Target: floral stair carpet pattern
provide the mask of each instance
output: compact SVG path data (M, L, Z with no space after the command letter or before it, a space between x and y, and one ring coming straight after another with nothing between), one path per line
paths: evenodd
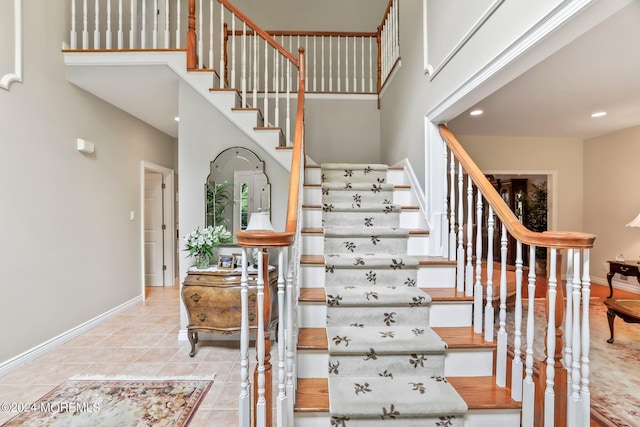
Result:
M407 254L408 230L399 228L400 206L393 203L394 185L387 183L387 167L383 165L322 164L323 225L325 242L325 267L327 303L327 332L329 344L329 390L331 425L342 427L377 426L462 426L467 406L444 376L444 359L446 345L436 333L428 327L431 297L417 287L417 260Z
M20 413L5 423L3 427L24 426L30 427L41 426L53 427L124 426L147 426L180 427L188 425L200 402L211 386L213 380L197 379L69 379L27 408L21 408Z

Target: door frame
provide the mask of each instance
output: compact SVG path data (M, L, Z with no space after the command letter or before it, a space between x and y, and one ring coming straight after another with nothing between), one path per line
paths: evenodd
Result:
M163 177L164 188L162 205L163 207L163 222L166 226L163 235L164 244L163 247L163 261L166 268L164 273L163 286L174 286L176 282L177 272L175 267L176 263L176 232L175 211L174 207L175 203L175 174L173 170L168 168L145 161L141 161L140 176L140 263L141 266L140 273L141 292L144 300L146 295L144 262L145 260L144 228L145 208L144 204L145 194L145 172L152 172L161 173Z

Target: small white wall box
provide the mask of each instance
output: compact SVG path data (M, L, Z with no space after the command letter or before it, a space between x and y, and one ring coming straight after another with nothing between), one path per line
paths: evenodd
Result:
M77 142L77 150L81 152L88 153L93 153L94 151L94 143L85 140L78 137Z

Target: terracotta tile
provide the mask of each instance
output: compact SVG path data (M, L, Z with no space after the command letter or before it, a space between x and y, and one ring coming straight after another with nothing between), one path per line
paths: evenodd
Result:
M136 362L141 363L166 363L170 361L176 352L176 349L170 348L153 348L149 349L144 349L144 352Z
M119 375L132 376L154 376L159 374L162 368L163 364L159 363L135 363L128 365L125 369L121 371Z
M160 370L159 374L163 376L191 376L199 364L195 363L165 363Z
M236 427L238 426L238 410L200 410L196 412L190 424L190 427L208 427L213 426Z

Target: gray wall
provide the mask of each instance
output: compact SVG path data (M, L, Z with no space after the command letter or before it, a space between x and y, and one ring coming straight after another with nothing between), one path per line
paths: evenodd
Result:
M66 25L70 13L68 2L23 0L24 83L14 83L9 91L0 89L0 180L3 184L0 216L3 232L0 247L0 364L141 294L140 172L142 160L170 168L176 168L177 147L173 139L67 82L60 45L67 38ZM96 152L91 156L75 150L76 137L94 141ZM134 222L129 220L129 211L137 212Z

